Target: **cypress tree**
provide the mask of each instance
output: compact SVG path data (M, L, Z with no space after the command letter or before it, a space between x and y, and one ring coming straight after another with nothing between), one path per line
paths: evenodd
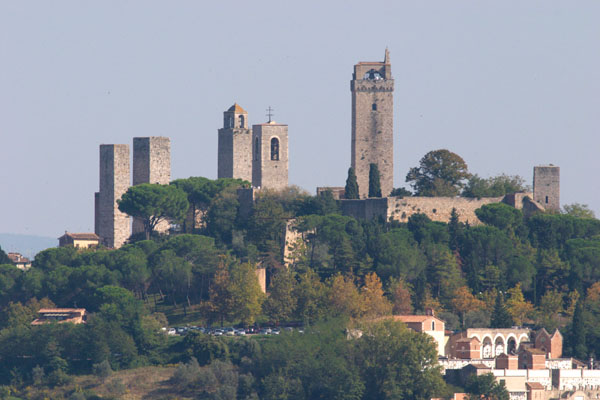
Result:
M512 318L505 305L502 293L498 292L495 303L492 317L491 322L491 328L510 328L513 324Z
M574 311L571 328L570 337L571 347L573 356L581 360L585 360L587 355L586 340L586 336L583 313L582 300L580 299L577 303Z
M359 188L354 168L350 167L348 171L348 176L346 181L345 190L345 199L359 199Z
M381 187L380 182L380 176L377 164L371 162L369 173L369 191L368 196L369 198L374 197L382 197Z

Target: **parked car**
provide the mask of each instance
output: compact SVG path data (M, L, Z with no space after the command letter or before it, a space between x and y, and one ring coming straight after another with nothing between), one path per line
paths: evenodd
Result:
M175 328L169 328L167 332L167 335L173 336L177 333Z

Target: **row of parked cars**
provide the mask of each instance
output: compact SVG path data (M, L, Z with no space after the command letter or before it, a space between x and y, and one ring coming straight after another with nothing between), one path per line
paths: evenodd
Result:
M282 331L291 332L295 329L291 327L277 328L266 327L260 328L256 327L240 328L229 327L221 328L209 328L194 326L188 326L184 327L162 328L169 335L176 335L183 336L190 332L198 332L215 336L242 336L258 334L263 335L279 335ZM298 332L303 333L303 329L299 328Z

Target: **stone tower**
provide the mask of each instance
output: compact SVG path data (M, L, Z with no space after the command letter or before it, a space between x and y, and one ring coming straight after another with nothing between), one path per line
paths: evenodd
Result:
M119 211L117 202L130 186L130 155L129 146L125 144L102 144L100 148L100 174L99 191L95 195L95 232L100 238L102 244L110 248L118 248L130 237L130 219L128 215Z
M248 113L236 103L224 112L224 121L223 128L218 130L218 178L237 178L252 182L252 132L248 127Z
M282 189L288 186L288 126L284 124L279 124L274 121L270 121L263 124L253 125L252 134L252 186L257 187L273 189Z
M171 175L170 141L169 137L135 137L133 140L133 186L144 183L163 184L169 184ZM144 232L144 227L142 221L134 218L133 225L133 233ZM156 231L161 232L166 232L169 228L169 222L163 221L157 225Z
M354 66L353 78L351 82L352 102L352 122L351 165L356 173L360 197L365 199L368 195L370 163L377 163L380 174L380 180L383 198L389 196L393 188L393 98L394 82L392 78L389 53L386 48L384 62L360 62Z
M546 166L534 166L533 192L534 200L543 205L545 209L549 210L560 211L560 167L551 164Z

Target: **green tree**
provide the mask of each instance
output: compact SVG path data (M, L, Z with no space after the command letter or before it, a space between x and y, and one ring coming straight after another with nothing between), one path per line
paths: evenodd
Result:
M220 320L222 326L225 319L230 317L234 310L234 300L232 290L230 283L230 274L223 260L221 260L214 274L209 291L209 308Z
M258 281L255 267L248 262L243 264L234 264L230 271L230 288L233 299L233 315L241 321L246 326L253 324L260 314L263 301L265 297Z
M478 400L482 399L493 400L509 400L510 396L505 386L504 382L497 383L495 377L492 373L480 375L479 376L473 375L468 379L465 389L469 396L469 400Z
M263 306L265 313L271 320L278 324L281 321L289 320L292 316L295 310L297 302L297 299L295 295L295 279L291 272L285 268L281 268L272 276L268 299L264 302Z
M150 239L151 234L158 223L165 220L176 222L183 220L189 206L186 193L182 190L174 186L155 184L140 184L129 188L125 194L117 201L120 211L142 220L144 225L146 240Z
M382 194L380 180L380 175L377 163L371 163L369 166L369 187L368 196L369 198L376 197L382 197Z
M345 199L359 199L359 189L355 172L351 166L348 170L348 176L346 181L345 190Z
M420 160L419 167L415 167L410 169L406 177L406 182L410 183L417 196L457 196L465 185L464 181L470 177L467 165L460 156L447 150L443 149L429 152Z
M491 203L483 206L475 211L476 215L483 223L494 226L502 230L513 230L522 223L523 216L521 211L503 203Z
M216 180L212 180L204 177L192 177L185 179L178 179L169 183L181 189L187 194L188 201L190 205L190 214L184 223L184 231L190 233L194 231L198 227L196 223L196 214L205 215L209 209L213 200L219 194L224 190L231 187L234 189L241 186L251 184L248 182L240 179L224 178L220 178Z
M362 398L366 400L385 399L405 399L428 400L436 395L445 386L440 372L440 368L437 362L437 349L430 337L408 330L402 323L388 320L378 323L368 324L361 328L363 335L354 341L356 362L365 384L365 391Z
M398 188L394 188L390 194L391 197L408 197L412 196L412 192L402 187Z
M465 197L477 198L494 197L498 197L513 193L529 191L530 188L525 184L525 180L521 177L517 175L511 176L503 174L498 176L485 179L480 177L476 173L470 177L468 182L461 195Z
M572 217L581 218L594 219L595 217L593 210L591 210L587 204L574 203L572 204L567 204L563 206L563 213Z
M513 320L511 316L506 307L502 293L498 291L496 298L492 315L491 324L491 328L510 328L513 324Z
M586 344L586 328L584 318L583 301L579 300L576 305L572 320L570 332L569 343L573 356L581 360L585 360L588 355Z
M0 264L12 264L12 262L8 256L2 249L0 246ZM356 177L355 178L356 180Z

